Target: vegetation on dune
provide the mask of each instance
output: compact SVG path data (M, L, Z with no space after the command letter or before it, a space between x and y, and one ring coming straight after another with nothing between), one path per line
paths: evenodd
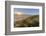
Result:
M23 20L14 22L14 28L15 26L18 27L38 27L39 25L39 15L33 15L35 16L31 16Z

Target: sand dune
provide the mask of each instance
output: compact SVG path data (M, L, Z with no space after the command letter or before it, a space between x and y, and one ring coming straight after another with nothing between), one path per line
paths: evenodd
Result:
M21 16L15 16L14 19L16 21L24 20L25 19L29 17L30 16L23 15L19 15Z
M36 15L32 16L22 16L16 17L16 21L14 22L14 26L19 27L35 27L39 26L39 15Z

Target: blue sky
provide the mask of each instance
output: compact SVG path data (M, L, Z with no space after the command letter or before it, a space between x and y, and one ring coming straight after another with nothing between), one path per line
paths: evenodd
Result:
M39 9L31 8L32 9L26 8L14 8L14 12L20 12L27 15L39 15Z

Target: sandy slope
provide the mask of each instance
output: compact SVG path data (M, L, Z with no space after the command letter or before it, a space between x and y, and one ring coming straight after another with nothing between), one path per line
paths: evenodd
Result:
M36 15L32 16L20 16L16 18L16 22L14 22L14 26L19 27L34 27L39 26L39 15Z
M30 16L23 15L19 15L21 16L16 16L14 17L14 21L18 21L23 20L29 17Z

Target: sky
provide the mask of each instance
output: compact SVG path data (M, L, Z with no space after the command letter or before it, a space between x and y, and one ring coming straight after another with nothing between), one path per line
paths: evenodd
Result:
M23 14L30 15L39 15L39 9L31 8L32 9L26 8L14 8L15 15L17 11L18 12L19 12Z

